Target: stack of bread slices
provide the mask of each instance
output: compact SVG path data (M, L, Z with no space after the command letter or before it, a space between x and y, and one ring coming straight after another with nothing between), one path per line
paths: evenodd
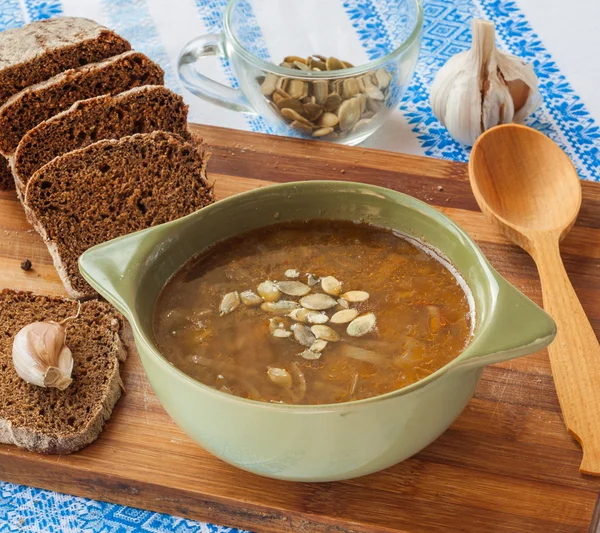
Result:
M17 377L11 361L12 338L26 323L42 320L60 321L79 307L75 300L22 293L6 289L0 293L0 324L4 340L0 345L0 441L48 453L70 453L96 439L120 394L119 362L125 358L120 336L121 317L103 302L79 274L77 258L90 247L113 238L184 216L215 201L206 177L207 154L200 140L193 140L187 128L187 108L181 97L163 86L163 70L146 56L131 49L130 43L115 33L88 19L64 17L42 21L0 33L0 154L0 189L15 189L29 220L45 241L68 294L74 299L85 299L77 319L67 322L67 345L71 338L74 361L73 382L64 392L30 385Z

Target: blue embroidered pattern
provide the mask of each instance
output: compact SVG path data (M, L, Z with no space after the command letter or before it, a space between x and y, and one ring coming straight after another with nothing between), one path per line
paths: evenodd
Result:
M182 89L179 79L172 66L165 48L162 43L154 22L147 6L146 0L101 0L107 19L107 25L128 40L134 49L143 53L161 65L165 73L165 85L175 92L181 93Z
M515 54L532 63L540 79L540 89L545 102L527 122L557 142L573 160L582 179L600 181L600 130L513 0L424 0L425 22L422 49L414 78L399 106L418 138L427 155L463 161L468 159L469 150L453 140L431 113L429 102L429 88L437 71L448 58L470 47L470 22L475 16L495 21L498 42L504 50ZM134 508L120 506L7 483L0 482L0 533L80 532L126 533L148 532L203 533L245 533L236 529L202 523ZM129 39L134 47L159 62L165 71L166 85L179 92L181 87L152 19L145 0L102 0L109 25ZM388 15L395 0L343 0L344 8L371 60L385 55L401 30L397 20ZM31 20L45 19L63 13L60 0L1 0L0 5L0 30L17 27ZM219 33L222 28L222 15L228 0L194 0L208 33ZM253 43L253 52L268 61L268 54L250 4L245 2L247 33L244 38ZM248 126L254 131L273 133L262 118L247 114ZM231 86L238 87L229 61L222 60L222 67Z

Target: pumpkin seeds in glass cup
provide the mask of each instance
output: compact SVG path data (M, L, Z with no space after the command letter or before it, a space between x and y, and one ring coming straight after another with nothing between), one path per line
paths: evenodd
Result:
M270 106L285 124L299 135L316 139L332 140L344 142L345 138L368 133L379 121L379 116L386 108L386 102L390 100L393 75L390 67L375 70L355 76L343 74L344 70L354 67L351 63L342 59L314 54L306 58L294 55L286 56L279 66L298 71L298 78L281 76L269 73L256 78L261 93ZM303 72L332 72L332 77L327 79L311 79L308 73L306 79L301 79ZM393 100L395 106L398 100L397 95Z

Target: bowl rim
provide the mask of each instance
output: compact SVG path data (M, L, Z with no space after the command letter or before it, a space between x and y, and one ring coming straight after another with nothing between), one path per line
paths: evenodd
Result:
M229 0L225 10L223 22L223 31L237 53L247 61L262 71L292 78L307 79L320 79L343 78L360 75L379 68L396 58L412 46L419 37L423 29L424 15L422 0L406 0L413 4L416 10L416 19L411 32L401 44L391 52L380 58L346 69L319 72L315 71L301 71L284 67L265 61L247 50L238 39L232 29L232 18L235 7L242 0Z
M428 376L409 385L383 394L362 399L338 403L320 404L280 404L248 399L222 392L193 378L168 361L155 344L152 335L148 335L140 323L138 312L125 302L116 306L113 299L107 298L111 304L115 306L127 317L133 331L136 344L142 361L145 354L150 354L167 372L171 372L192 386L212 395L216 395L223 400L263 409L288 410L296 412L324 412L350 409L406 395L425 387L472 358L483 357L477 353L478 344L477 340L489 331L497 301L492 294L489 312L482 320L478 320L479 310L475 301L476 323L469 343L461 353L443 366ZM178 230L179 226L193 223L196 218L218 210L234 208L236 204L245 202L255 196L261 196L282 189L310 187L343 187L345 192L349 188L364 194L374 194L393 202L400 200L400 205L451 229L460 240L460 244L468 249L470 254L476 261L488 283L486 291L491 293L494 286L498 288L499 282L503 281L510 286L493 268L474 240L455 222L440 211L413 196L391 189L365 183L336 180L310 180L303 181L279 183L242 192L216 202L188 215L170 222L120 237L94 247L83 254L82 258L94 250L100 250L110 244L116 245L127 239L139 239L158 230L168 233ZM102 287L86 270L80 257L80 268L86 280L101 293ZM444 257L443 251L429 245Z

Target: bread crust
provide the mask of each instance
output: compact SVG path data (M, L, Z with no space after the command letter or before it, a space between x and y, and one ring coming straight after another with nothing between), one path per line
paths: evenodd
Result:
M79 67L85 64L96 62L132 49L129 42L112 31L89 19L74 17L56 17L51 19L33 22L19 28L6 30L0 33L0 106L13 95L27 87L41 82L65 70Z
M16 184L23 191L33 173L56 157L104 139L116 139L138 133L147 133L159 130L173 132L186 139L191 138L187 128L187 117L188 107L180 96L163 86L153 85L146 85L134 88L114 96L104 95L76 102L68 109L39 124L24 135L11 159L11 165Z
M117 94L134 87L146 85L164 85L164 70L140 52L129 51L105 60L62 72L49 79L26 88L10 97L0 108L0 152L7 157L13 154L23 136L40 123L69 108L77 101L107 94Z

